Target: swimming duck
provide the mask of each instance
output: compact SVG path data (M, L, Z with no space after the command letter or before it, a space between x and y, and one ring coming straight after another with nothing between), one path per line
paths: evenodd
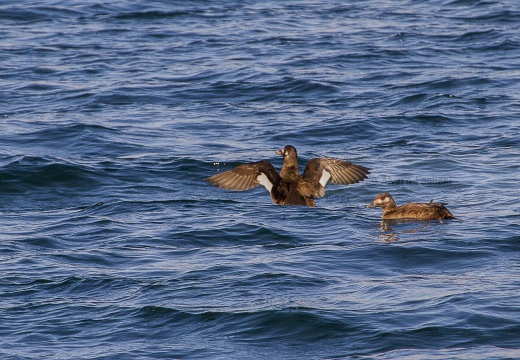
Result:
M329 181L335 184L353 184L365 180L370 171L365 167L338 159L330 158L316 158L310 159L302 175L299 174L297 152L294 146L288 145L275 153L284 157L284 161L280 175L269 161L262 161L240 165L232 169L205 179L211 184L227 190L248 190L260 185L264 186L269 192L274 203L284 205L294 205L317 206L314 199L324 196L324 188Z
M372 204L368 205L367 208L381 207L383 211L382 218L386 220L395 219L406 219L429 220L438 220L442 223L442 219L456 219L447 208L441 203L436 203L431 200L430 203L420 203L414 202L398 206L396 204L393 198L390 194L385 192L377 195Z

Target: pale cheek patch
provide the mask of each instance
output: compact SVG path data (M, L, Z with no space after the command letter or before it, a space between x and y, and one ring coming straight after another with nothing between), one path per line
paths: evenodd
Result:
M322 187L325 187L331 176L330 172L326 171L328 170L323 170L322 175L319 181Z
M374 201L376 202L375 203L379 205L383 203L383 200L379 199L378 199Z
M260 185L264 186L269 192L270 194L273 186L273 185L269 180L265 174L261 173L261 174L256 177L258 178L256 178Z

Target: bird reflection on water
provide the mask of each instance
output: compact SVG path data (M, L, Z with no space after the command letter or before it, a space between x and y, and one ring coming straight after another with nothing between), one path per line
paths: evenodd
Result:
M377 227L380 233L378 236L378 239L383 242L396 242L400 240L400 235L407 234L417 234L427 232L432 230L434 225L437 225L436 222L425 222L419 221L412 219L400 219L398 220L384 220L378 223ZM407 228L400 231L396 229L396 225L402 225L404 224L410 224L413 228Z

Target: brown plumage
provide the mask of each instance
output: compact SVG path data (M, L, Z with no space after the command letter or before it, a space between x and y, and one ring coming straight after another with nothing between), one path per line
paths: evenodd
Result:
M432 199L429 203L418 203L414 202L398 206L396 204L390 193L382 193L377 195L372 204L367 206L368 208L381 207L383 211L382 218L386 220L399 219L435 220L442 222L443 219L456 219L447 208L441 203L434 203Z
M314 199L324 196L324 187L329 182L336 184L353 184L364 180L370 172L365 167L334 158L314 158L309 161L302 175L299 176L297 151L292 145L286 145L283 150L275 152L285 158L280 175L275 169L273 165L267 161L243 164L225 172L206 178L209 183L223 189L241 191L251 189L262 184L269 192L274 203L284 205L297 205L316 206Z

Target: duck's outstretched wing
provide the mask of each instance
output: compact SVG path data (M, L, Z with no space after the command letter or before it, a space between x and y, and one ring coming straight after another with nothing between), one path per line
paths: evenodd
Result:
M205 179L211 184L227 190L231 190L242 191L251 189L259 185L263 185L271 194L272 187L279 182L280 177L272 164L267 161L259 161L261 162L249 163L240 165L232 169Z
M305 184L300 191L308 196L319 197L324 196L324 188L329 181L334 184L353 184L365 180L370 172L368 168L355 164L338 159L330 158L312 158L308 163L302 176Z

